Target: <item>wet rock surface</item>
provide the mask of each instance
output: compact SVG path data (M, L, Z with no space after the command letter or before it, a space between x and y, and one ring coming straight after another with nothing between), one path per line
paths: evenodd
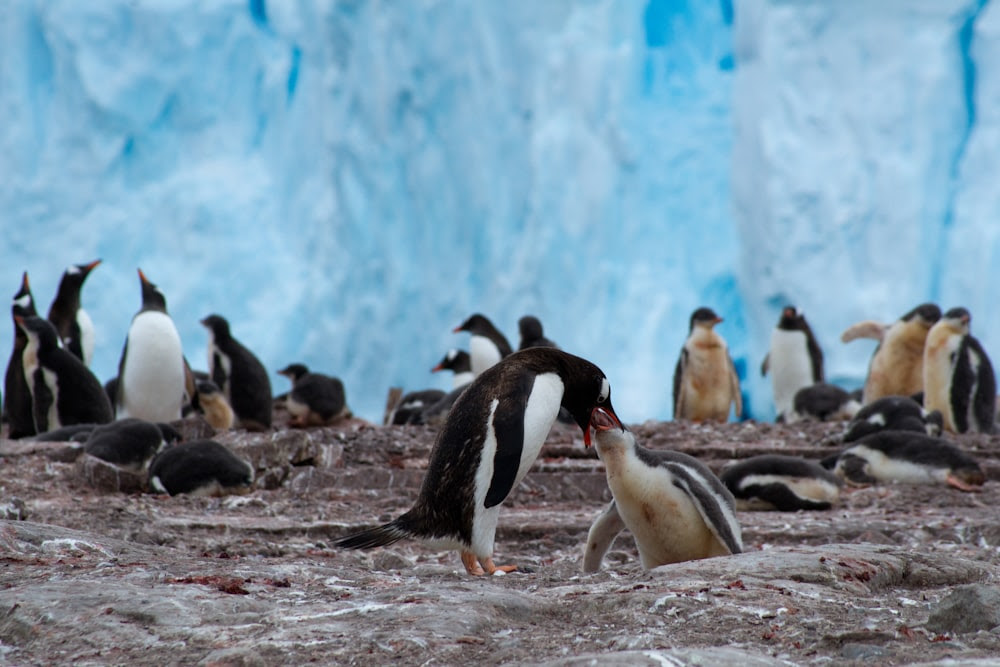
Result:
M596 664L912 664L950 659L986 664L1000 654L1000 634L987 628L1000 560L1000 437L964 436L955 441L979 458L990 479L980 494L967 494L948 487L891 485L847 490L833 511L803 513L740 512L746 553L642 571L630 535L620 535L599 572L585 576L580 570L587 529L610 497L599 460L583 448L579 430L556 427L534 469L503 506L497 537L497 563L516 563L522 571L488 578L467 577L456 555L408 542L369 552L337 551L329 545L340 535L390 519L409 507L419 488L435 433L431 427L380 427L353 420L334 427L254 433L236 431L215 436L254 465L258 484L251 495L209 498L155 496L133 486L94 485L90 463L61 446L0 440L0 631L0 662L18 664L159 662L246 665L313 662L346 664L509 663L569 666ZM695 454L717 471L729 461L767 452L819 458L837 449L824 443L843 426L810 423L787 426L754 423L715 425L651 422L633 427L643 445ZM979 625L948 625L930 621L957 600L959 620L978 608Z

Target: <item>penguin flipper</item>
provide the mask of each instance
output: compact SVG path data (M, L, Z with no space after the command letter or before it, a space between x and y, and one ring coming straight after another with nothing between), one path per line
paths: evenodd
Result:
M732 504L732 495L717 478L705 476L698 472L678 463L665 462L660 463L671 472L674 478L674 484L688 496L701 516L705 524L721 544L732 554L742 553L743 548L739 522Z
M226 384L228 377L222 363L222 356L216 351L214 351L212 361L211 379L228 397L228 393L226 390Z
M32 408L34 424L37 433L42 433L54 428L59 428L62 424L49 424L48 419L49 413L55 399L44 377L44 372L40 367L34 374L32 381L34 388L32 395Z
M871 320L867 320L852 325L841 334L841 341L847 343L857 339L866 338L882 341L888 326L883 323Z
M742 397L740 387L739 377L734 364L730 355L728 358L728 365L730 384L730 390L733 402L735 403L735 416L738 418L742 416Z
M484 501L485 508L490 508L502 503L514 486L520 467L525 435L524 422L527 403L533 384L534 376L526 376L519 381L521 387L506 400L499 403L493 415L492 424L496 440L496 446L492 479Z
M761 364L760 371L762 377L767 375L769 368L769 353L765 355L765 356Z
M682 378L687 365L687 359L688 353L686 348L682 348L681 353L676 364L673 379L673 419L678 419L683 418L683 393L681 390Z
M600 568L605 555L616 537L626 526L617 510L616 503L612 501L592 525L588 533L587 543L585 548L583 564L583 571L587 573L597 572Z

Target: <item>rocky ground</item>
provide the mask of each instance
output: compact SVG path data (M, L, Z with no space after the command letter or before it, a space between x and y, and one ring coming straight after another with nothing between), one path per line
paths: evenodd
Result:
M455 553L434 551L412 542L370 552L338 551L330 545L337 536L390 519L410 506L419 485L435 431L426 427L376 427L355 420L334 428L217 435L255 464L258 486L250 495L219 498L171 497L143 493L141 479L111 468L62 443L0 442L0 570L0 662L19 665L176 663L226 665L326 663L349 664L709 664L911 664L953 660L950 664L995 664L1000 657L998 566L1000 562L1000 437L968 436L958 442L979 456L990 478L981 493L970 495L944 486L885 486L848 490L832 511L805 513L741 512L746 554L641 570L629 534L620 535L601 572L586 576L579 570L588 527L609 497L600 462L584 449L579 430L556 428L533 471L505 504L497 536L497 563L517 563L521 571L501 577L467 577ZM673 448L698 456L716 470L731 460L769 451L819 458L836 449L826 443L842 425L812 424L785 426L749 422L714 426L656 422L634 426L639 440L652 448Z

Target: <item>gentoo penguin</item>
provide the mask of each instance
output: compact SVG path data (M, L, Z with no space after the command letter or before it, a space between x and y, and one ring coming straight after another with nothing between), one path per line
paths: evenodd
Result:
M254 472L251 465L237 456L222 444L212 440L199 440L179 444L165 448L155 457L149 467L149 486L159 493L216 496L228 494L244 494L251 490L254 479Z
M311 372L304 364L294 363L277 372L293 381L293 386L286 400L286 406L291 416L290 424L294 426L318 426L327 425L352 415L346 404L344 385L339 378Z
M855 415L842 439L843 442L854 442L867 435L883 430L908 431L934 436L940 435L943 423L940 411L928 411L912 398L903 396L890 396L881 398L861 408Z
M463 350L454 349L450 349L436 366L431 369L432 373L448 370L453 372L452 388L455 389L465 386L473 380L475 376L472 371L471 362L471 356Z
M742 552L741 527L735 515L733 496L707 466L691 456L678 452L649 450L638 444L633 434L600 408L593 415L592 422L596 431L596 448L605 469L613 501L596 520L589 531L583 566L585 572L597 572L608 548L622 528L628 528L635 540L643 568L648 569L671 563Z
M30 288L28 273L24 271L20 288L13 298L11 312L14 329L13 348L6 370L3 397L3 413L9 424L9 437L15 439L36 434L30 390L23 371L23 360L22 355L27 342L27 335L14 319L19 316L25 318L38 316Z
M227 430L232 429L235 423L235 414L228 401L218 386L210 380L201 380L197 382L197 389L194 401L195 407L204 417L207 422L216 430Z
M979 342L970 332L971 315L964 307L949 309L929 332L924 350L923 376L924 380L924 405L926 409L941 411L944 428L950 432L963 433L967 432L992 433L995 421L997 389L996 380L990 359Z
M93 356L94 346L94 328L90 317L81 306L81 288L88 275L102 261L98 259L88 264L72 265L65 270L58 287L56 295L50 307L47 318L56 328L64 347L89 366Z
M985 483L985 476L979 464L970 456L945 440L909 431L881 431L862 438L841 452L836 458L823 460L825 465L833 464L834 473L852 482L862 484L891 481L916 484L943 483L964 491L976 491Z
M602 370L588 361L553 348L531 348L512 355L480 374L456 401L438 435L429 457L428 470L413 508L391 522L337 540L338 547L362 549L388 545L405 538L421 539L439 547L459 549L467 573L474 575L513 571L515 566L496 566L493 561L494 541L501 503L530 470L562 405L568 409L584 433L585 444L589 445L591 420L597 407L605 408L609 422L620 425L611 405L610 385Z
M867 404L886 396L907 396L923 391L923 362L924 346L929 330L941 317L940 307L932 303L925 303L914 308L890 326L871 321L864 321L849 328L840 336L844 343L860 338L873 338L880 341L873 354L863 392L863 403Z
M127 418L96 427L90 434L84 445L85 451L91 455L124 468L137 472L143 471L157 452L167 445L180 439L180 434L167 424L165 431L159 425L136 418Z
M812 419L821 421L851 419L861 407L860 403L845 390L832 384L820 382L800 389L795 394L791 411L785 413L783 421L790 424L805 419Z
M406 393L401 397L386 419L386 423L392 425L423 424L423 412L445 397L447 393L438 389L426 389Z
M542 324L538 318L530 315L524 315L518 322L520 337L519 350L526 349L532 347L559 347L554 342L544 336Z
M474 376L478 376L487 369L512 353L511 347L507 340L488 318L478 313L472 315L463 323L454 329L455 333L466 331L471 334L470 343L471 370Z
M30 437L28 440L40 442L77 442L81 443L85 442L93 430L99 426L98 424L86 423L88 424L76 424L62 427L43 432Z
M694 311L690 319L689 335L683 347L675 369L673 384L674 418L695 421L712 420L722 422L727 421L731 403L735 403L735 414L738 418L742 412L742 401L739 384L739 380L725 342L714 330L714 326L723 320L713 310L703 307Z
M212 314L200 321L210 332L208 347L208 370L212 380L221 388L236 416L238 427L257 431L270 429L272 421L272 391L267 371L255 355L231 335L229 323L220 315Z
M827 510L837 501L842 483L840 479L819 464L799 457L780 455L758 455L726 467L720 476L721 481L735 496L737 509L743 510L760 509L784 511L811 510Z
M36 316L25 318L15 315L15 320L26 333L28 341L22 353L23 372L31 395L35 430L39 433L69 425L85 423L103 424L111 421L113 417L111 406L100 382L82 361L60 346L56 329L50 322Z
M115 405L118 418L134 417L156 422L170 422L181 418L185 392L186 379L185 364L179 334L167 311L166 299L154 284L148 281L140 268L138 272L142 291L142 306L131 322L120 361Z
M785 416L794 408L793 404L796 393L801 389L824 381L823 356L820 348L803 314L792 306L785 306L771 337L769 351L761 365L761 375L771 372L772 391L778 421L783 421Z

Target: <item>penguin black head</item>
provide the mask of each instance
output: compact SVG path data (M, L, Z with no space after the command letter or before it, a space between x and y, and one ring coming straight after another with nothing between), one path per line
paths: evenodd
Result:
M802 313L794 306L788 305L783 310L778 324L778 328L791 331L804 329L805 319Z
M535 340L543 337L543 326L538 318L530 315L521 317L518 323L520 333L522 340Z
M155 426L159 429L164 441L169 445L179 442L183 440L183 434L168 423L157 422Z
M477 313L472 315L460 325L453 330L454 333L465 331L470 333L484 335L491 331L495 331L496 329L492 322L482 314Z
M930 303L924 303L916 307L904 315L901 319L908 322L913 320L917 320L928 328L941 318L941 310L936 304Z
M57 331L51 323L44 319L36 316L24 317L18 315L14 317L15 321L28 337L37 339L39 348L45 350L59 347L59 340Z
M711 309L706 307L700 307L693 312L690 319L689 331L693 331L695 326L701 326L711 328L724 320Z
M294 382L310 372L306 365L299 363L294 363L285 367L284 369L277 371L277 373L290 379Z
M19 291L14 295L12 305L12 314L16 316L29 317L38 315L32 297L27 271L23 272L22 281Z
M68 287L73 287L78 291L91 271L103 261L99 259L87 264L71 265L66 269L60 282L59 291L63 289L64 284Z
M453 348L449 350L439 363L431 369L431 372L436 372L444 370L451 370L455 373L471 372L471 360L470 356L466 351Z
M153 310L167 313L167 308L165 296L158 290L157 286L149 281L140 268L138 272L141 283L142 293L142 310Z
M231 337L229 324L227 320L221 316L216 314L212 314L202 319L200 323L211 331L216 341L228 339Z
M971 315L967 309L963 307L956 307L950 309L944 313L942 319L946 321L954 329L964 333L968 333L971 321Z
M600 411L618 426L624 429L612 406L610 384L606 376L597 366L586 360L561 351L555 348L530 348L515 355L523 359L552 359L556 363L565 388L561 406L566 409L583 431L585 444L588 448L591 444L590 433L595 415Z

